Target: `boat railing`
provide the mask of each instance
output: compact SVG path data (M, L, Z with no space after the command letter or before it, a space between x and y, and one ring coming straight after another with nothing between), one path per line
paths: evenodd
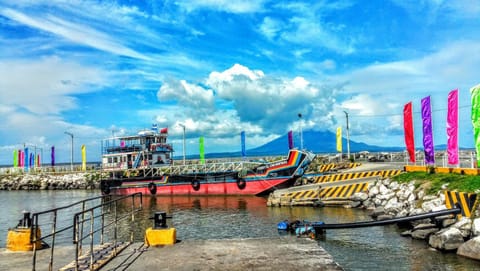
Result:
M214 172L238 171L246 169L252 169L256 167L262 163L239 161L241 162L227 162L217 163L195 164L181 165L171 166L160 168L163 174L182 174L195 172L199 173Z
M104 245L108 239L113 245L113 251L116 252L120 239L118 233L120 222L126 218L131 218L132 223L134 220L134 214L142 209L142 193L138 193L118 198L112 198L112 196L99 196L83 200L64 206L51 209L44 211L33 213L29 219L30 223L30 240L33 247L32 266L32 270L36 270L38 262L37 256L38 250L45 247L49 249L48 256L42 253L46 257L50 257L47 264L49 270L59 269L53 266L56 245L62 245L71 244L73 235L73 243L75 246L75 259L73 260L74 266L70 270L79 270L79 259L82 255L88 258L85 262L89 270L93 270L92 268L94 264L93 257L94 251L93 246L97 244ZM82 247L84 243L89 243L89 249L83 255ZM42 271L47 269L44 265L46 260L42 259ZM121 244L128 244L133 241L131 235L129 240ZM122 207L122 216L119 211ZM132 234L134 229L130 226ZM42 234L39 234L41 229Z

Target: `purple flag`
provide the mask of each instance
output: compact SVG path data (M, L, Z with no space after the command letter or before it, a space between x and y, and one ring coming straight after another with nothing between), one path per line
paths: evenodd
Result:
M55 165L55 148L53 145L51 148L51 166L54 167Z
M448 95L448 101L447 124L447 146L448 164L455 165L459 163L458 156L458 89L456 89L451 91Z
M294 148L293 139L293 132L290 130L288 133L288 143L289 149L293 149Z
M34 153L30 153L29 162L29 167L33 167L34 165Z
M423 141L425 157L425 164L430 165L435 164L434 149L433 137L432 130L432 123L431 112L430 95L421 100L422 113L423 131Z

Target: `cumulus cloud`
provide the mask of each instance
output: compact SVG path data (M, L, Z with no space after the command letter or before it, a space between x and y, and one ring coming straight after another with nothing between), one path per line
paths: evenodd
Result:
M330 95L329 91L320 92L319 88L313 85L302 77L298 77L291 79L265 76L263 72L256 70L251 70L241 65L237 64L222 72L212 72L205 83L210 86L216 91L218 98L231 102L241 121L259 123L270 131L278 133L283 132L288 124L284 120L295 121L298 112L303 112L306 116L310 115L313 109L312 104L321 103L326 101Z
M164 101L173 100L185 107L194 109L195 111L204 112L209 112L213 110L214 106L214 100L213 91L209 89L206 89L201 86L191 84L183 80L168 79L168 80L164 82L157 93L158 100Z

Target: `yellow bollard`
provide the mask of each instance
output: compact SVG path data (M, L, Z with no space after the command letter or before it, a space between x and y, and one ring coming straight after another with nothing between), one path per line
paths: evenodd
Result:
M6 246L7 249L13 251L33 251L33 243L30 242L31 232L31 228L15 228L13 229L9 229L7 237ZM36 230L36 239L39 241L36 241L36 250L41 249L42 245L40 240L41 236L41 232L38 227Z
M166 245L171 245L175 244L176 240L176 229L174 228L160 229L154 229L150 227L146 230L145 235L145 244L149 246Z

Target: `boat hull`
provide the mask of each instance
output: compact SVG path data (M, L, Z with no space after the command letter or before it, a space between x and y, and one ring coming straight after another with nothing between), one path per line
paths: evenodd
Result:
M234 180L222 182L201 182L193 180L191 182L177 183L164 183L164 179L156 180L130 181L123 181L121 185L109 187L109 192L118 195L123 195L140 192L146 194L170 196L171 195L261 195L279 187L286 186L293 181L291 178L286 177L282 178L263 179L251 180L244 180L244 183Z

